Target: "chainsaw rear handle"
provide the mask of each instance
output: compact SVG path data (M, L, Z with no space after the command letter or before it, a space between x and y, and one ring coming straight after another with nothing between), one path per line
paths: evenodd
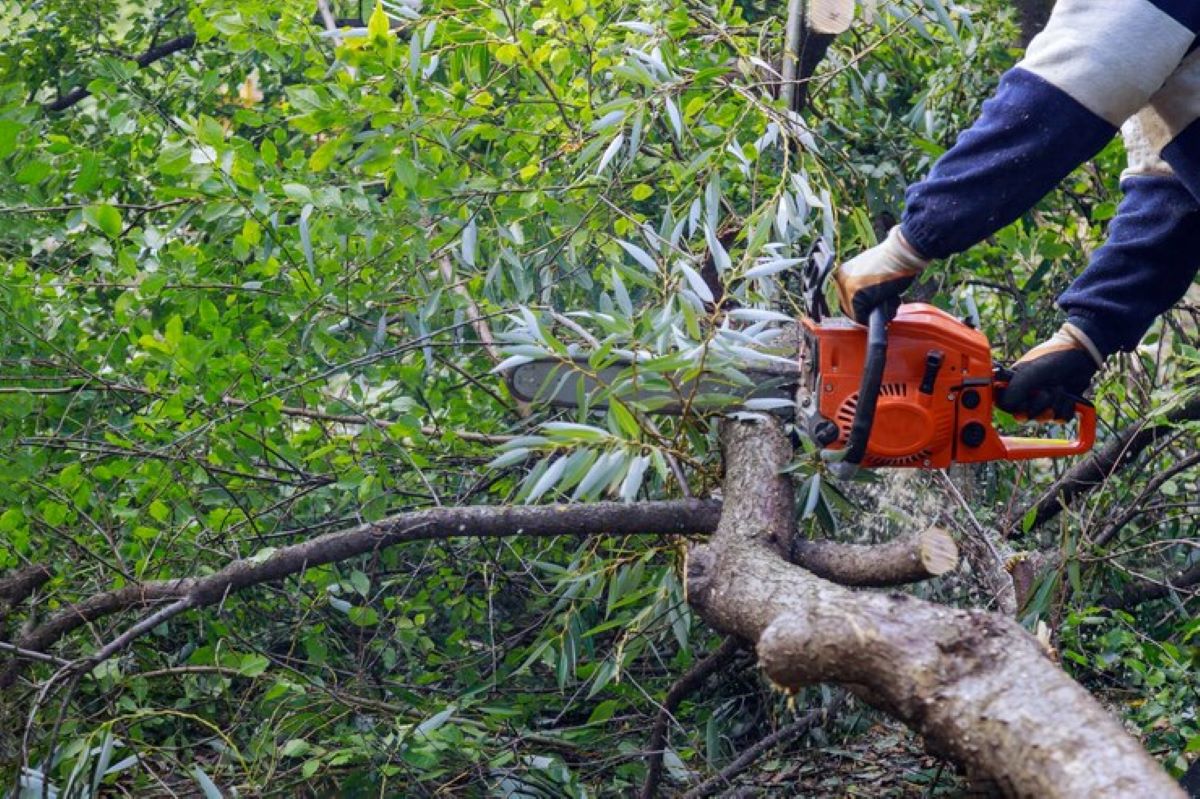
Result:
M1000 442L1004 449L1004 460L1024 460L1048 457L1060 457L1084 454L1094 446L1097 424L1095 409L1091 402L1074 396L1074 418L1078 420L1078 427L1074 439L1053 439L1019 436L1000 436ZM1003 389L1007 384L1007 378L993 383L993 390Z
M867 353L854 416L841 462L852 467L861 463L866 451L872 428L887 356L887 317L883 307L877 307L871 311L868 322L868 334Z

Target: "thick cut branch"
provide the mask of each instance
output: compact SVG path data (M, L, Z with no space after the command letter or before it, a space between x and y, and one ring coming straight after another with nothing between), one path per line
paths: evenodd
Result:
M1167 413L1162 424L1135 424L1124 429L1105 445L1074 466L1048 489L1029 509L1016 517L1020 522L1032 511L1034 515L1032 527L1037 527L1052 519L1077 499L1104 484L1107 479L1135 462L1142 451L1159 439L1170 434L1178 422L1200 420L1200 393L1183 404ZM1008 535L1016 532L1015 527Z
M206 577L148 582L98 594L54 614L15 642L21 649L42 652L73 630L116 612L171 603L176 613L221 602L226 596L248 587L279 580L316 566L336 562L406 542L461 537L549 536L568 535L696 534L713 530L720 507L713 501L681 500L634 504L612 502L583 505L564 505L533 507L478 506L430 509L398 515L389 519L319 536L302 543L278 549L267 557L241 559ZM17 675L15 662L0 677L0 688L10 686ZM126 635L118 639L122 647L101 649L110 656L138 636ZM151 628L140 625L134 628L140 635ZM156 616L154 626L167 620Z
M923 531L902 535L880 545L853 545L823 540L813 541L798 539L793 543L791 560L817 575L846 586L872 587L895 586L918 582L950 572L958 565L958 548L950 534L939 527L931 527Z
M1178 786L1092 697L1048 659L1038 642L1009 619L990 613L949 608L907 596L850 591L783 562L768 542L790 523L790 487L779 483L777 472L790 456L780 425L772 420L755 425L731 423L722 434L726 461L725 503L718 529L708 545L694 547L688 565L688 600L715 629L755 642L761 663L772 680L789 689L820 681L838 682L867 702L899 718L919 732L934 751L966 766L974 778L996 785L1005 795L1049 799L1075 797L1181 796Z

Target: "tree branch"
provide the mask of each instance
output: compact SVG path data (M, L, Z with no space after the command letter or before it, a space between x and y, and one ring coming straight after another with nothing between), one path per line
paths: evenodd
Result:
M1173 593L1186 591L1200 584L1200 560L1171 578L1163 581L1146 580L1130 584L1120 591L1109 593L1100 599L1099 604L1103 607L1115 609L1129 608L1142 603L1166 598Z
M1030 513L1034 514L1032 527L1037 527L1052 519L1077 499L1089 493L1105 483L1108 478L1133 464L1141 452L1160 438L1169 434L1178 422L1200 420L1200 393L1166 414L1163 423L1151 424L1146 420L1125 428L1105 445L1071 468L1026 510L1016 516L1017 522L1007 533L1011 537L1020 526L1022 520Z
M166 57L183 50L191 49L196 43L195 33L189 33L152 47L136 58L135 62L139 68L144 68ZM51 102L43 105L43 109L48 112L56 112L64 110L73 106L91 94L90 90L85 87L77 87L66 94Z
M46 566L39 564L33 564L17 571L4 578L0 578L0 603L5 603L11 606L20 603L38 588L52 578L52 574ZM4 614L0 612L0 619Z
M1159 472L1147 483L1136 499L1129 503L1123 511L1095 536L1092 544L1096 547L1103 547L1119 534L1122 528L1135 518L1145 512L1145 500L1159 490L1164 484L1180 474L1200 464L1200 451L1178 461L1170 467Z
M642 799L653 799L657 792L662 773L663 758L668 724L672 715L684 699L699 689L706 679L730 662L742 646L736 637L728 636L717 649L682 675L671 687L656 717L648 747L648 770L641 793Z
M788 691L817 682L837 682L870 704L898 718L920 733L933 751L965 765L974 778L995 784L1004 795L1065 799L1069 797L1181 796L1178 786L1105 709L1047 658L1040 644L1014 622L997 614L949 608L905 595L850 591L789 565L778 556L775 539L791 525L791 488L778 474L790 457L790 447L777 420L757 424L727 423L722 436L726 467L724 504L718 529L708 544L693 547L687 564L687 600L713 628L755 642L760 663L770 678Z
M702 533L714 529L720 505L713 501L683 500L632 504L612 502L590 504L529 507L475 506L430 509L401 514L382 521L322 535L304 542L275 550L266 557L253 557L237 560L209 576L148 582L97 594L55 613L14 643L23 650L42 652L69 633L102 617L133 608L145 608L173 602L171 614L219 603L228 595L255 585L276 581L319 565L336 562L406 542L461 537L549 537L561 535L673 535ZM110 657L165 619L154 615L154 625L139 624L98 652ZM0 688L9 687L18 675L15 661L0 676ZM80 662L91 668L96 662L93 657Z
M885 543L877 545L855 545L823 540L811 541L798 538L793 541L790 561L820 576L846 586L869 587L896 586L923 581L953 570L958 564L958 548L950 534L939 527L931 527L926 530L899 536Z

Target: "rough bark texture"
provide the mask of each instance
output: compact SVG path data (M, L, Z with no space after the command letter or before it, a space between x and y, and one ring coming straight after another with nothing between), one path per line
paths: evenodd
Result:
M39 564L32 564L8 575L0 579L0 607L4 603L15 605L25 600L32 592L51 579L52 575L46 566Z
M937 526L925 530L901 536L880 545L853 545L823 540L813 541L798 539L793 543L791 560L817 575L846 586L874 587L895 586L922 581L952 571L958 565L958 548L950 534Z
M723 435L726 459L725 505L717 532L709 544L693 548L688 565L688 600L714 628L756 642L760 661L771 679L788 689L823 680L843 684L862 699L904 721L924 736L931 749L964 765L976 780L995 785L1004 795L1045 799L1084 797L1181 797L1180 789L1104 709L1045 656L1039 644L1012 621L993 614L949 608L905 596L850 591L783 562L777 550L778 531L788 529L792 489L777 473L791 453L777 422L773 422L728 424Z

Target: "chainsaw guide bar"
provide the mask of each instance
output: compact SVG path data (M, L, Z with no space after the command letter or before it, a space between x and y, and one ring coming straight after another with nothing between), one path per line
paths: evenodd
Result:
M542 359L519 365L505 373L510 393L522 401L559 407L605 410L608 406L607 397L634 403L644 410L671 415L681 415L688 412L710 413L754 409L755 404L762 405L759 409L790 419L795 416L795 396L800 370L791 373L781 370L740 369L740 375L732 370L721 372L706 371L697 377L684 378L679 372L667 373L639 370L635 363L618 363L595 369L585 358L556 360Z

